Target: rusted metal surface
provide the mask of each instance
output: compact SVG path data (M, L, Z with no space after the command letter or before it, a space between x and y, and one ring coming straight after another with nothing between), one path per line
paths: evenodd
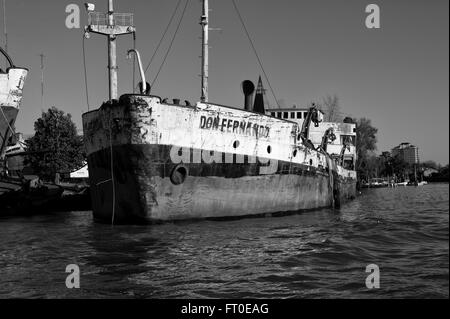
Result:
M114 204L118 222L132 219L161 220L237 216L327 207L344 202L356 195L356 173L338 166L324 154L305 147L299 137L299 128L297 124L260 114L208 103L199 103L193 107L162 103L159 97L139 95L124 95L116 104L104 104L100 109L83 115L83 125L88 161L94 216L111 221L111 211ZM180 166L186 176L172 176ZM112 201L112 181L114 181L116 200ZM111 152L114 159L111 170Z
M9 68L6 73L0 73L0 106L8 106L12 107L19 108L22 99L24 82L28 72L26 69L20 68Z
M15 122L19 110L23 95L23 88L26 76L27 76L28 70L21 68L9 67L6 73L0 73L0 157L3 155L8 139L12 133L12 128Z

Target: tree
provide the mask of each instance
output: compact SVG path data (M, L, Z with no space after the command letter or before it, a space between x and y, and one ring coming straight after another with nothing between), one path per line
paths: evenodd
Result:
M367 177L367 173L373 165L373 153L376 149L377 138L376 135L379 129L372 127L370 119L362 118L355 122L357 123L356 128L356 146L357 158L356 169L360 177Z
M411 167L403 158L398 155L397 155L391 158L391 165L393 174L394 174L400 179L408 177L411 171Z
M439 167L437 163L431 160L427 161L421 163L421 167L425 168L429 168L438 169Z
M51 107L47 112L43 112L41 117L34 123L35 135L26 141L27 145L27 152L26 163L44 179L53 180L57 172L66 172L74 170L82 166L85 160L85 156L82 137L77 135L77 131L75 123L73 122L70 114L66 114L55 107Z
M324 121L329 122L340 122L342 121L342 117L340 112L339 99L337 95L327 95L323 100L323 105L322 105L324 113L325 113L324 117Z

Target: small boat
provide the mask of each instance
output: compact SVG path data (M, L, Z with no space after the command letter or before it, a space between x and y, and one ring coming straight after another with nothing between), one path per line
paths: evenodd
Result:
M429 184L425 181L416 181L408 183L408 186L423 186Z
M406 181L402 182L395 183L396 186L407 186L408 184L408 182Z
M37 176L25 176L21 178L14 178L6 177L0 178L0 216L32 215L45 212L47 207L56 201L59 200L63 192L62 188L53 184L42 183Z
M388 187L390 186L390 182L387 180L383 178L371 178L366 182L362 184L362 188L379 188Z
M7 165L4 166L0 167L0 216L4 216L35 213L52 201L60 197L62 193L62 189L56 185L41 183L36 176L10 176ZM14 126L20 107L22 101L24 84L28 73L28 69L22 67L18 67L14 64L12 59L4 49L0 47L0 53L6 60L9 66L6 70L0 69L0 163L8 163L5 159L5 152L8 157L20 154L24 151L19 147L9 145L11 136L16 136Z

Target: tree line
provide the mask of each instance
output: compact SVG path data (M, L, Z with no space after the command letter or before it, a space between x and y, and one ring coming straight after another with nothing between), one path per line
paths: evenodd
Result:
M399 156L394 156L388 152L384 152L380 155L376 155L377 147L377 137L378 129L373 126L370 119L364 117L359 119L347 116L345 119L341 112L339 103L339 99L337 95L326 95L321 102L316 103L325 114L324 121L329 122L349 122L356 123L356 149L357 155L356 168L359 181L366 181L370 178L380 177L383 178L392 178L398 181L411 180L417 177L421 179L432 181L449 181L448 165L442 167L433 161L428 161L416 164L408 164L404 159ZM424 171L431 168L437 170L428 177L423 176Z

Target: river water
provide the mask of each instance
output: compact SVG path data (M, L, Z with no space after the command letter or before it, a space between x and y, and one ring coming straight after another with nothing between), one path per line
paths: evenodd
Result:
M255 298L449 298L449 184L432 184L420 187L403 187L365 190L357 199L343 207L339 212L327 209L280 217L252 218L229 221L204 221L157 225L115 226L94 223L90 212L54 213L40 216L0 219L0 298ZM80 270L80 289L68 289L65 284L67 264L77 264ZM366 288L366 267L369 263L379 266L380 288Z

